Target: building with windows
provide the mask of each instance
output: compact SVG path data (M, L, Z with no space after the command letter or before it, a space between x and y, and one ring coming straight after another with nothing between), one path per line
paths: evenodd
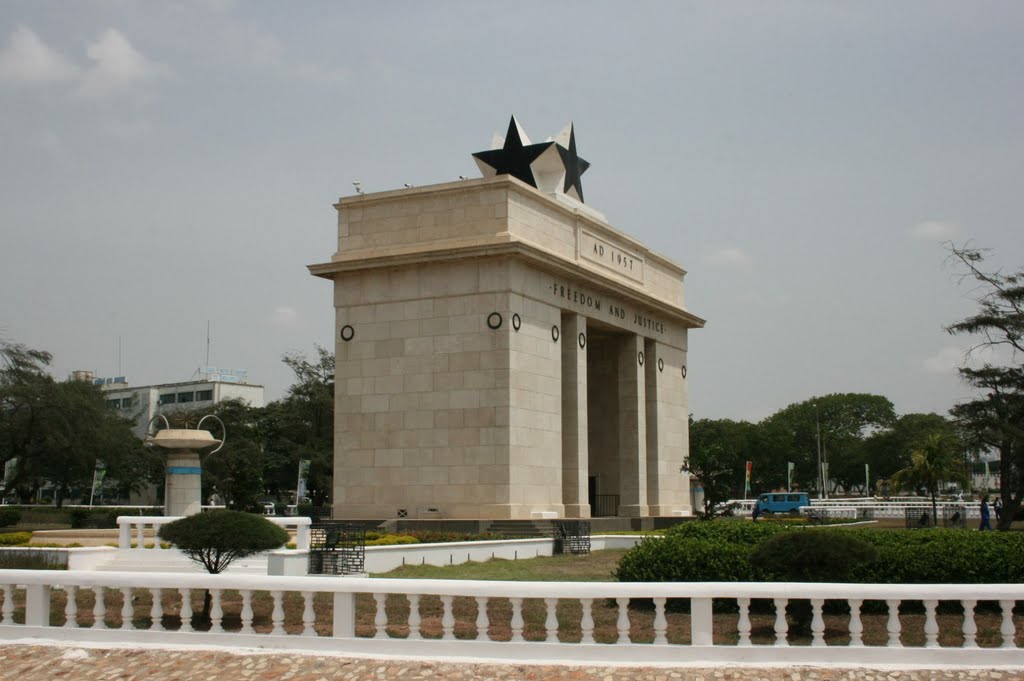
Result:
M104 379L94 379L95 383L100 384L109 406L134 417L136 421L135 434L141 438L145 438L148 424L155 415L181 409L188 409L201 412L225 400L239 399L253 407L264 407L264 386L239 382L232 380L224 380L225 374L205 374L203 378L191 381L131 387L124 380L108 382Z

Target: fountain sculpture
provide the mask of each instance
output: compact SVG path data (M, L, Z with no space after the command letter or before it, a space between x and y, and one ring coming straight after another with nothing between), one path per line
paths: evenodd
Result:
M201 512L202 499L200 450L216 446L209 454L217 452L223 447L226 436L223 422L217 417L212 415L204 416L197 425L196 429L171 429L165 416L158 414L150 422L150 429L157 418L164 420L165 428L148 437L145 443L167 450L165 489L165 515L175 517L192 515ZM203 422L211 418L220 423L223 439L216 439L209 431L201 429Z

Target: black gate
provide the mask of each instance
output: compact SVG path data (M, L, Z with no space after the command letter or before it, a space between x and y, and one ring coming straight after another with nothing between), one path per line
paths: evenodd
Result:
M589 521L576 520L578 521L553 521L553 555L560 555L565 554L580 555L590 554L591 549L591 530Z
M322 522L312 524L310 530L310 544L308 574L356 574L364 572L365 560L365 528L358 524L334 522Z

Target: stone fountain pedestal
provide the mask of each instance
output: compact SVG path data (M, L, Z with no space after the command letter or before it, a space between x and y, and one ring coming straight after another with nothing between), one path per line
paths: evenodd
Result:
M165 515L174 517L191 515L200 513L202 504L200 450L219 445L223 442L215 439L209 431L184 429L165 429L148 439L149 443L167 450L165 489Z

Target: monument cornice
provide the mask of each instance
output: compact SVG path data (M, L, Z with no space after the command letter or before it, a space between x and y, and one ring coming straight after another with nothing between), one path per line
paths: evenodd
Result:
M499 175L494 177L463 180L452 182L353 195L344 197L334 204L334 209L351 208L368 208L378 204L394 201L401 198L464 193L480 191L483 187L510 191L542 204L545 208L553 210L572 220L579 221L584 227L620 241L625 246L636 251L646 259L683 276L688 273L679 263L651 249L643 243L593 215L594 211L584 204L572 205L569 199L560 201L510 175Z
M492 237L460 239L437 242L425 249L422 244L373 250L373 256L364 251L342 256L335 256L330 262L308 265L311 275L333 280L337 275L376 269L461 260L468 258L511 257L527 262L553 274L583 279L597 287L658 312L691 328L703 328L705 320L670 302L652 295L640 288L611 278L602 273L563 258L529 242L518 240L507 232Z

